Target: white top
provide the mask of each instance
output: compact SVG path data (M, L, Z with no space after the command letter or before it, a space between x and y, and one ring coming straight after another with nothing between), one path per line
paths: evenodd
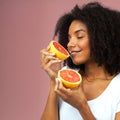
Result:
M118 112L120 112L120 73L116 76L115 76L103 93L98 97L95 99L88 101L88 104L90 108L96 119L97 120L114 120L115 118L115 114ZM69 104L65 102L60 98L59 103L59 110L60 120L83 120L78 110Z

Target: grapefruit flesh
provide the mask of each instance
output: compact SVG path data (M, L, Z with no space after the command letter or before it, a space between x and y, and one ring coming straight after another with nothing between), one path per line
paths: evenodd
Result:
M64 60L68 58L69 57L69 53L68 52L62 45L55 41L51 41L50 44L50 52L55 53L56 57L60 59L60 60Z
M59 70L58 73L58 77L62 82L65 87L70 88L75 88L79 86L82 80L82 78L80 74L76 71L71 69L62 69L64 70Z
M62 48L64 47L62 46L56 42L53 42L54 47L59 51L64 54L67 55L68 55L68 52L64 49L66 48Z

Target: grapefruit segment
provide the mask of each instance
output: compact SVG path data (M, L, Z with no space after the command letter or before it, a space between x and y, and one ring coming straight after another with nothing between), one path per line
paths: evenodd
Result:
M58 73L58 78L62 81L63 85L67 88L75 88L79 86L82 80L82 78L80 74L76 71L71 69L61 69L63 70L59 70Z
M68 58L70 56L68 52L62 45L55 41L51 41L50 44L50 51L49 49L50 52L55 53L56 57L60 59L60 60L64 60Z

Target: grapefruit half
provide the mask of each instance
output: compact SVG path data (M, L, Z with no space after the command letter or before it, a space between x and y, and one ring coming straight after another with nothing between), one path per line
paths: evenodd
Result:
M82 80L82 78L80 74L75 70L69 69L61 69L63 70L59 70L58 73L58 78L62 81L63 85L67 88L75 88L79 86Z
M51 41L50 44L50 52L55 53L56 57L60 59L60 60L64 60L68 58L70 56L68 52L62 45L55 41Z

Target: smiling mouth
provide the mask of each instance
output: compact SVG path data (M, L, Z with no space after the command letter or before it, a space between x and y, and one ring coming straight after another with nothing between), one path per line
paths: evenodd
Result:
M78 54L82 51L81 50L79 51L69 51L70 55L73 56Z

